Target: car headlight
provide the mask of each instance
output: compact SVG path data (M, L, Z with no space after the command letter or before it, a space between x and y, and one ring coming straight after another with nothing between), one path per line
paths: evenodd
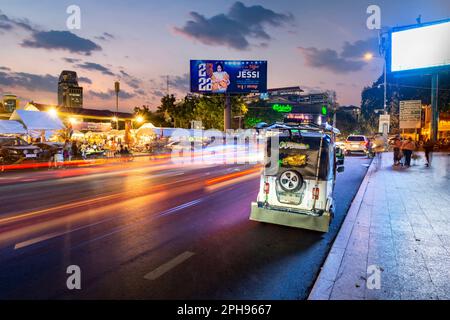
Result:
M25 155L29 153L28 152L27 150L23 150L23 154Z
M36 148L34 151L34 154L38 154L39 152L38 148L37 150Z
M14 154L18 154L18 151L16 150L11 150L11 153Z

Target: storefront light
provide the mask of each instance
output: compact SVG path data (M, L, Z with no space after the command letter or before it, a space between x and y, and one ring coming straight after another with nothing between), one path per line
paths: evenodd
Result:
M78 119L77 119L73 117L71 117L70 119L69 117L69 121L71 124L75 124L78 123Z

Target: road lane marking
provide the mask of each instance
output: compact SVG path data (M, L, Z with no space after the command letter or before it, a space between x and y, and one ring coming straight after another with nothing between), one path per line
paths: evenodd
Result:
M195 253L188 251L185 252L179 255L162 265L150 272L145 275L144 278L148 280L155 280L169 271L182 263L193 256Z
M163 213L158 214L158 217L163 216L169 215L177 211L190 207L199 203L203 201L203 199L197 199L184 204L178 206L167 210L162 212Z
M17 250L34 244L43 241L56 237L62 234L64 234L60 232L58 233L53 233L45 235L25 241L15 244L14 249L15 250Z

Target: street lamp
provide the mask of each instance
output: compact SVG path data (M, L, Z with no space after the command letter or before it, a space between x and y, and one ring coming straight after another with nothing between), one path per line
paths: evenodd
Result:
M363 58L364 58L365 61L371 61L374 57L373 53L369 52L368 52L366 53L365 53Z
M47 110L47 111L52 118L57 118L58 113L56 109L57 108L51 108Z
M144 122L144 117L139 115L139 116L136 117L135 120L137 123L141 123Z

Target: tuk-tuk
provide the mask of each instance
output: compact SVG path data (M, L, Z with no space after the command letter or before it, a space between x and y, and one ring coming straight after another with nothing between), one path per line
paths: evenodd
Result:
M318 231L327 232L332 221L334 206L333 191L337 172L343 172L344 156L342 150L335 145L335 137L340 131L327 124L320 125L275 124L266 128L267 145L265 156L265 166L260 181L260 190L256 202L252 202L250 220Z

